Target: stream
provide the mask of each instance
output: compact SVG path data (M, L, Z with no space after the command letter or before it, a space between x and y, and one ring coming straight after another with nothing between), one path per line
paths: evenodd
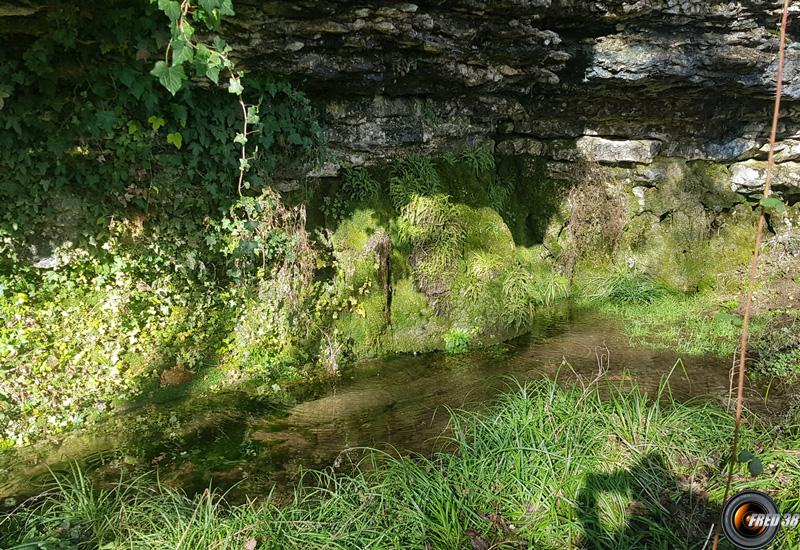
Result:
M450 409L474 410L491 403L494 396L518 384L543 377L556 378L563 384L586 383L604 371L606 382L624 384L635 381L643 391L656 392L669 373L669 390L676 399L696 398L729 404L731 359L712 356L679 356L669 351L632 347L620 321L595 313L572 312L543 320L531 334L494 348L458 356L425 354L362 361L346 369L339 380L315 391L309 398L291 407L278 408L267 400L244 392L232 392L145 407L121 414L104 429L71 436L58 446L35 446L0 456L0 505L13 506L26 496L38 493L51 476L50 471L67 471L75 461L96 480L112 482L122 477L156 469L162 481L194 493L211 485L229 490L228 499L233 502L270 493L270 489L288 491L303 469L330 467L346 470L364 454L364 448L376 448L394 453L429 453L442 445L436 439L446 428ZM746 391L747 407L762 414L778 415L792 403L791 387L760 380L749 383ZM158 428L146 427L153 416L165 419Z

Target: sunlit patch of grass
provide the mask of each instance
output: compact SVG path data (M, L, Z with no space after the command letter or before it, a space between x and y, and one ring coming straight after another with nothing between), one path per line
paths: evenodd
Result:
M659 298L648 303L628 303L604 302L599 305L600 310L621 316L624 322L624 328L631 338L633 344L674 350L680 353L697 354L711 353L726 356L733 354L740 335L740 322L737 316L732 314L720 315L719 308L708 296L702 295L689 296L678 294Z
M736 305L721 303L709 294L687 294L669 286L666 282L648 275L618 271L607 275L591 276L576 281L576 293L582 306L619 316L623 321L625 331L631 338L632 344L657 348L671 349L681 353L731 355L734 351L740 335L741 319L732 308ZM755 318L752 329L757 334L764 322Z

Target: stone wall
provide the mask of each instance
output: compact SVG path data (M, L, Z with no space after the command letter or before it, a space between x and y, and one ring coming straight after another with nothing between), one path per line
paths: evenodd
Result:
M759 0L726 1L656 0L589 2L578 0L534 0L423 2L322 2L311 0L290 3L238 0L238 15L229 32L245 65L296 80L322 104L329 141L340 158L355 164L372 164L413 152L435 152L489 142L502 153L533 154L561 163L580 157L611 164L649 164L658 157L713 161L729 167L731 189L754 194L763 183L765 149L776 67L778 4ZM777 189L793 194L800 193L796 160L800 157L800 43L800 23L792 15L788 48ZM333 176L334 163L321 172Z

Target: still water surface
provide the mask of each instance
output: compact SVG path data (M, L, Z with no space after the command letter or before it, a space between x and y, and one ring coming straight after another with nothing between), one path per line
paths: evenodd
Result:
M348 469L370 447L397 453L430 452L442 443L435 440L446 428L450 409L474 410L491 403L493 397L516 384L544 377L556 378L563 384L585 383L603 371L607 382L621 384L637 383L641 389L655 394L668 374L671 395L678 399L703 399L729 405L731 359L708 356L681 356L669 351L632 347L619 321L601 315L575 312L544 320L532 334L487 351L458 356L431 354L364 361L348 369L338 381L318 390L306 400L281 411L266 401L242 392L149 406L126 413L107 429L71 438L59 447L37 448L6 457L0 464L0 500L15 496L14 501L35 492L50 476L48 470L65 470L75 460L97 479L109 481L146 470L157 470L162 480L195 492L211 484L230 490L231 501L267 494L276 484L279 492L287 489L303 469L329 467ZM763 414L776 415L785 410L791 401L791 388L760 379L746 388L747 407ZM142 418L155 416L167 418L159 429L139 427Z

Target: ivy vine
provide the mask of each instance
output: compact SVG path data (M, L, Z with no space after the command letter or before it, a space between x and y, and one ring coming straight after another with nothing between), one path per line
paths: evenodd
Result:
M251 158L247 154L248 137L256 131L249 127L259 123L258 105L247 105L243 99L244 88L242 84L243 72L237 68L230 56L231 49L219 35L214 35L212 40L200 40L195 28L202 24L208 31L219 32L223 17L235 15L231 0L199 0L195 2L188 0L150 0L169 18L171 37L165 49L165 60L157 61L151 72L174 97L188 79L186 68L190 68L196 76L206 77L218 86L221 70L228 73L227 91L236 96L242 115L242 130L235 135L234 142L240 147L239 170L237 189L241 197L243 186L250 187L244 180L245 173L249 170ZM180 136L176 144L180 149Z
M114 261L114 254L104 248L112 221L141 214L154 234L169 233L156 254L140 260L142 267L152 261L167 269L186 256L203 257L205 265L229 262L229 255L204 242L202 235L215 219L218 226L246 190L257 196L278 171L294 170L314 161L322 146L322 134L310 101L291 85L265 75L244 74L230 60L230 47L215 33L232 10L229 0L156 1L146 4L132 0L66 2L55 0L35 23L36 33L3 31L0 36L0 166L5 178L0 190L0 278L32 275L34 282L45 274L29 266L49 251L47 241L71 240L75 246L89 247L95 270ZM188 85L190 77L220 82L219 86ZM270 104L269 111L258 113L263 102ZM228 273L228 267L208 273Z

